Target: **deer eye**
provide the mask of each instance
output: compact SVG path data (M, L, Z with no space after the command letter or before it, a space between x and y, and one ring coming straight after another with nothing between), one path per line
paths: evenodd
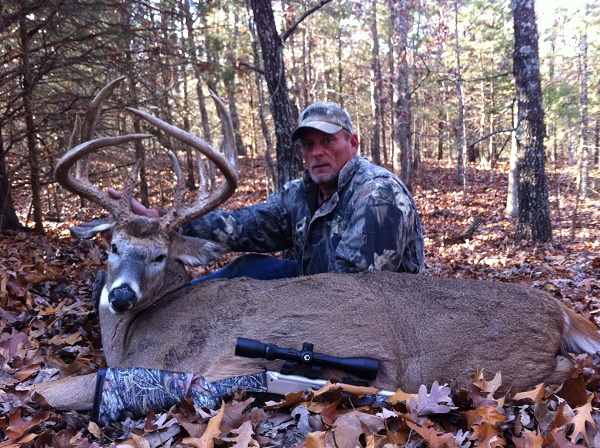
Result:
M158 255L154 260L155 263L163 263L166 258L166 256L164 255Z
M116 244L111 244L111 253L118 255L117 254L119 253Z

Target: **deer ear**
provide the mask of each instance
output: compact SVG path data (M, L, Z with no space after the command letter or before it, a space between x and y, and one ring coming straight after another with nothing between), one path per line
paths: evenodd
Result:
M172 237L171 257L179 260L183 263L190 266L196 266L209 263L225 254L232 249L227 245L199 238L185 236L175 233Z
M112 229L116 225L116 221L112 219L97 219L87 223L83 223L77 226L73 226L70 230L72 235L76 238L81 239L89 239L95 236L97 233Z

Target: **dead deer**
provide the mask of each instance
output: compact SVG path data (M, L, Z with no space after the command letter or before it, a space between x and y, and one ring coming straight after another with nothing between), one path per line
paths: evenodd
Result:
M367 272L355 274L328 274L267 281L248 279L212 280L189 286L184 266L207 262L227 251L227 247L201 240L181 237L177 232L179 226L217 207L235 191L237 179L233 150L226 157L201 140L141 111L129 110L171 136L199 150L217 165L225 177L218 192L189 206L184 204L184 184L176 156L170 153L178 184L174 204L165 216L153 219L134 215L129 209L138 169L134 169L120 201L111 199L105 192L84 181L72 178L68 171L79 158L102 147L149 136L137 135L95 139L73 148L57 163L56 178L63 187L106 208L114 216L110 221L74 228L74 236L88 238L110 226L113 230L106 281L99 308L103 349L110 368L143 367L198 373L210 381L257 372L264 368L277 369L279 362L235 357L236 337L264 340L282 347L298 348L307 340L322 352L339 357L367 356L381 360L381 369L373 385L385 389L416 392L420 385L436 381L464 384L480 367L493 374L501 371L504 387L528 388L540 383L558 383L566 379L573 365L567 352L594 353L600 350L600 336L595 325L544 292L508 283L463 280L387 272ZM232 125L226 121L224 129L232 135ZM225 107L216 99L217 105L227 117ZM325 375L338 377L339 373L324 371Z

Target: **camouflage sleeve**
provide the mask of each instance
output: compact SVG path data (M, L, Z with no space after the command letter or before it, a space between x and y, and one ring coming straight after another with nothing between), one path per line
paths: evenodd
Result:
M335 272L357 272L367 270L385 270L399 272L422 273L424 269L423 235L417 211L411 196L400 184L388 178L377 178L362 188L352 208L352 213L337 249L335 267Z
M285 198L285 192L270 195L266 203L249 206L237 211L214 211L182 227L182 231L184 235L212 240L229 245L235 251L262 252L269 252L289 249L292 245L292 235L290 219L290 214L287 210Z

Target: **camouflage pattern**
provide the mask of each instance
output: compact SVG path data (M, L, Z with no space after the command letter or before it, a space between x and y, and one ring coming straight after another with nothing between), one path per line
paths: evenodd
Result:
M137 368L120 369L106 368L99 371L98 375L92 420L102 425L129 417L134 418L141 417L151 410L161 411L165 410L189 397L199 406L211 409L216 409L221 405L222 401L231 398L239 389L251 393L262 393L267 392L267 381L265 372L234 377L211 383L199 375L161 370Z
M330 102L317 102L312 104L303 111L299 118L298 126L294 131L292 135L292 140L297 140L301 135L305 128L311 128L320 130L329 134L334 134L344 129L353 134L354 130L350 116L347 111L342 108L339 104Z
M360 156L355 156L341 169L337 192L320 204L319 188L306 172L302 178L289 182L281 192L270 195L265 203L250 206L238 211L214 211L186 225L182 230L186 235L213 240L227 244L235 251L248 252L265 252L286 251L286 256L298 262L298 274L306 275L328 272L349 273L370 270L384 270L413 273L424 273L424 248L423 233L415 203L406 187L394 174L383 168L372 164Z
M182 373L136 368L117 370L119 369L106 368L99 371L97 377L96 389L92 420L103 425L113 421L121 420L127 417L139 417L144 415L152 409L168 409L173 405L184 400L191 385L192 375Z

